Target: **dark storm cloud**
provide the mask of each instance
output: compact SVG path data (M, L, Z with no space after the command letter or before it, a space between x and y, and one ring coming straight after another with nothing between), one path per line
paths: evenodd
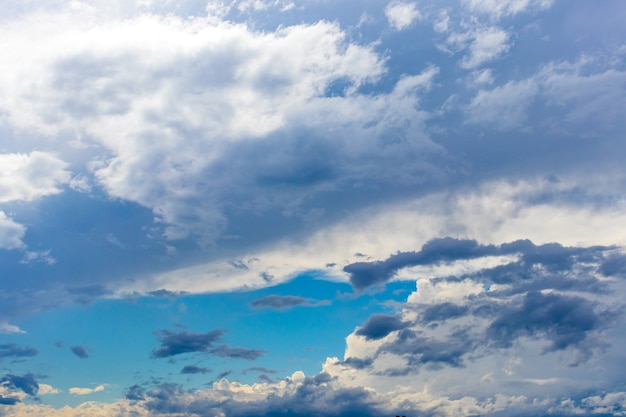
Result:
M343 270L350 275L350 282L357 291L361 291L370 286L386 282L392 278L400 269L413 266L439 264L453 261L473 259L488 256L521 254L521 266L530 266L539 264L553 272L569 270L575 262L577 256L598 253L608 248L604 247L578 248L564 247L556 242L537 246L528 240L520 240L498 246L492 245L483 245L474 240L460 239L446 237L431 240L425 244L419 252L399 252L383 261L353 263L345 266Z
M20 390L29 395L34 396L36 395L39 389L39 385L31 373L21 376L17 375L9 374L4 377L0 380L0 384L7 386L12 389L16 390Z
M368 340L373 340L380 339L386 336L391 332L405 328L409 324L402 321L399 317L382 314L375 314L370 317L363 326L356 331L356 335L363 336Z
M15 344L0 344L0 358L13 357L30 357L38 355L39 353L37 350L31 347L21 347Z
M89 357L89 356L86 349L82 346L76 345L77 346L72 346L70 349L75 355L82 359L85 359Z
M230 358L237 359L254 360L266 353L265 351L253 349L237 348L232 348L226 345L223 345L209 351L213 354L217 356Z
M185 353L202 352L207 352L214 342L218 341L225 332L225 330L217 329L206 333L193 333L185 331L179 332L174 332L167 330L162 330L156 333L161 344L160 348L153 350L152 357L157 358L166 358Z
M186 367L185 365L181 371L181 374L204 374L210 372L210 369L204 367L200 367L192 365L187 365Z
M536 291L526 294L521 305L508 309L490 325L487 331L487 335L492 344L502 347L509 347L518 338L524 336L544 336L552 343L545 351L563 350L571 346L579 346L589 335L592 331L605 326L613 313L596 313L593 303L580 297L552 294L543 294Z
M250 306L254 308L264 308L285 309L296 306L309 303L314 300L306 298L294 296L269 295L265 297L255 300L250 303Z

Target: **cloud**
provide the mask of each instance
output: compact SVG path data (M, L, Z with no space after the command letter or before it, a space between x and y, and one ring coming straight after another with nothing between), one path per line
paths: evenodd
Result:
M7 387L11 389L18 390L23 392L28 395L32 396L36 396L38 392L39 385L35 379L33 374L27 373L29 374L21 375L8 374L0 379L0 385Z
M62 191L59 186L68 182L70 178L70 173L66 171L67 163L49 153L34 151L28 154L11 153L0 154L0 204L12 201L31 201L41 197L56 194Z
M93 393L98 392L104 391L105 387L104 385L99 385L94 388L78 388L76 387L68 389L70 394L79 395L88 395Z
M537 85L531 80L525 80L518 82L510 82L503 86L497 87L491 90L480 90L465 110L467 117L467 122L474 124L488 124L499 129L506 129L523 128L526 124L528 110L538 91Z
M356 331L356 335L363 336L368 340L375 340L383 338L393 331L401 330L409 324L404 322L398 317L381 314L377 314L370 317L363 326Z
M198 373L204 374L210 372L209 368L195 366L191 365L187 365L186 367L185 365L181 371L181 374L200 374Z
M22 240L27 229L22 225L13 221L12 219L7 216L5 212L0 211L0 249L25 249L26 246Z
M86 349L84 347L77 345L76 346L72 346L70 349L75 355L82 359L85 359L89 357L89 356Z
M421 13L417 8L416 4L411 2L394 1L385 6L385 14L390 25L396 30L402 30L408 27L416 20L421 19Z
M39 383L39 387L38 394L41 395L48 395L57 394L61 393L61 391L48 384Z
M282 309L286 309L300 305L310 305L314 300L307 298L292 296L270 295L253 301L249 305L254 308L265 308Z
M548 8L553 4L554 0L464 0L463 2L467 8L474 12L485 13L497 19L503 16L508 16L523 12L529 9L539 10Z
M0 344L0 358L15 357L30 357L38 355L39 351L34 348L30 347L21 347L15 344Z
M214 355L222 357L226 357L236 359L255 360L267 352L253 349L237 348L233 348L223 345L216 348L211 349L210 353Z
M26 332L18 327L19 326L12 325L6 322L0 322L0 333L10 333L8 334L15 333L21 334L26 333Z
M164 358L186 353L203 352L207 352L214 342L219 341L225 330L217 329L206 333L194 333L183 331L177 333L167 330L162 330L155 333L161 344L160 348L153 350L152 357L157 358Z

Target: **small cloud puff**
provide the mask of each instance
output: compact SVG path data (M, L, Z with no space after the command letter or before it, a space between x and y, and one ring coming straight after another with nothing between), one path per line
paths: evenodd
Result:
M417 8L415 3L407 3L399 1L393 1L385 9L385 14L389 23L394 29L399 31L407 28L416 20L420 19L422 17L420 12Z

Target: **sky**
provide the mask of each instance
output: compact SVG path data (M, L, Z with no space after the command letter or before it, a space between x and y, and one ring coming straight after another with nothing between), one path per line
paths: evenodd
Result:
M170 417L603 416L626 415L626 169L626 154L626 10L622 0L363 0L83 0L0 0L0 416Z

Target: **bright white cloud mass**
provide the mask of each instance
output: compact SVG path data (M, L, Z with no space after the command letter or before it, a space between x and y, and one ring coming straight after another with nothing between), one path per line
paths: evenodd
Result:
M626 121L626 10L620 0L594 2L557 0L335 1L140 1L4 1L0 27L0 414L4 416L208 416L514 416L625 415L626 305L621 295L626 289Z

